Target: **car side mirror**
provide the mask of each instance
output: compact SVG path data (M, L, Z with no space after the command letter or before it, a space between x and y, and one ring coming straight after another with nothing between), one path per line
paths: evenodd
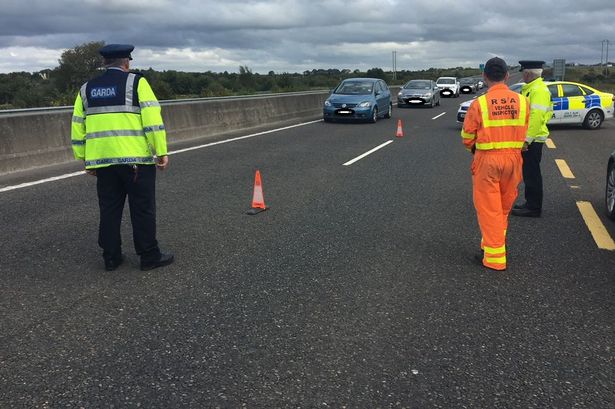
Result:
M378 96L382 93L380 91L376 91L375 94L377 96Z

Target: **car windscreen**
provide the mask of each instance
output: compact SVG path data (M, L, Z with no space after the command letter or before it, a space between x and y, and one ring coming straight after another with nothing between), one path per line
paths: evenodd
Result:
M453 79L440 79L436 82L439 84L455 84L455 80Z
M431 89L431 85L429 81L411 81L406 84L403 88L408 89L412 88L413 89L427 89L425 90Z
M360 95L371 94L373 89L373 83L365 81L346 81L339 85L334 92L335 94L356 95Z

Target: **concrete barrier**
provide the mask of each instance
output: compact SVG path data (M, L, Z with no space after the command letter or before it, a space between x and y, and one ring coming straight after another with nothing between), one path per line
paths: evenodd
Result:
M328 96L328 92L317 92L276 94L264 96L255 96L227 98L213 98L176 101L162 101L163 115L168 134L168 143L197 139L218 137L229 133L276 126L321 118L323 102ZM73 157L70 139L72 107L20 110L0 112L0 175L22 170L73 161Z
M287 95L283 94L264 97L221 99L204 100L191 102L170 102L163 106L163 115L168 131L170 142L223 135L228 133L259 128L270 125L274 127L283 124L321 118L324 100L329 96L326 92Z

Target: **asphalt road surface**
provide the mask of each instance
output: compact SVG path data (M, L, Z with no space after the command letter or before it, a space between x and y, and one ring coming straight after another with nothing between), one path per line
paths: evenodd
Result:
M472 258L481 241L471 197L470 154L464 150L455 119L458 104L470 96L442 100L441 107L394 109L393 117L373 124L313 123L171 155L169 171L158 174L158 234L162 247L175 253L176 264L148 272L139 271L126 208L123 238L127 262L114 272L105 272L97 243L98 212L94 177L78 176L0 193L1 258L0 269L0 408L529 408L615 408L615 252L599 249L578 209L577 201L590 201L611 236L615 236L615 223L604 217L604 183L608 156L615 146L615 121L594 132L571 126L552 129L553 150L545 147L542 165L546 189L542 219L511 219L508 237L509 263L507 272L495 272L473 264ZM268 211L248 217L256 169L261 172ZM576 179L564 179L554 160L565 160ZM24 176L20 182L54 176L61 168ZM389 141L393 141L350 165L344 164ZM404 136L396 139L397 120L402 119ZM3 178L0 189L16 181Z

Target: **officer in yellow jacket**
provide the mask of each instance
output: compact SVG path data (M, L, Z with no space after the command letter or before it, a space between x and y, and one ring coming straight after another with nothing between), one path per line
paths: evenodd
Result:
M84 161L86 172L97 177L97 190L100 212L99 245L102 249L106 271L116 270L124 260L121 248L120 227L125 200L128 195L133 234L133 239L136 252L140 257L142 270L148 270L170 264L174 261L174 255L161 253L156 237L156 214L155 191L156 167L163 171L169 164L167 153L166 132L162 119L160 106L147 80L139 74L130 72L129 66L134 45L110 44L100 48L106 72L82 85L76 99L73 112L71 132L72 145L75 158Z
M551 94L541 76L544 61L523 60L519 61L523 75L523 80L526 84L521 88L521 94L527 97L530 102L530 119L525 143L522 150L523 162L523 179L525 187L525 203L513 206L512 215L526 217L541 217L543 198L543 186L540 165L543 147L549 135L547 123L552 118L552 111Z

